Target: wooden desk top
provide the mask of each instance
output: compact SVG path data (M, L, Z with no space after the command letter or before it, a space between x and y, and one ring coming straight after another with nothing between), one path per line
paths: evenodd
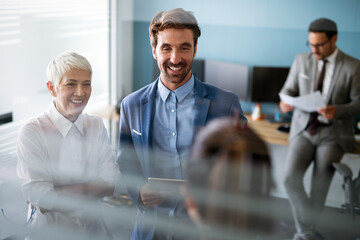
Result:
M251 119L251 115L249 114L245 114L245 115L248 120L248 126L258 134L261 139L268 143L273 144L284 145L284 146L288 145L288 138L289 134L284 132L279 131L276 129L280 126L285 124L283 123L277 123L269 122L269 121L265 119L261 120L257 120L255 121ZM351 152L348 153L360 154L360 138L357 138L356 143L355 149Z
M268 143L282 145L288 145L288 138L289 134L284 132L278 131L277 128L282 125L284 125L284 123L277 123L269 122L269 121L265 119L261 120L257 120L255 121L251 119L251 115L245 114L245 115L248 120L248 126L258 134L261 139Z

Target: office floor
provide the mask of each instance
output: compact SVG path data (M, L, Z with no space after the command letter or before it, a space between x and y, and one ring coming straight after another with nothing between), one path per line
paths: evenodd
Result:
M325 239L330 240L356 240L360 239L360 215L357 215L354 220L350 215L345 213L341 213L339 209L331 208L326 208L324 212L321 217L321 220L319 226L319 232L323 235Z
M360 215L356 215L354 219L348 213L342 213L339 208L326 207L323 212L320 218L317 230L324 238L324 240L360 240ZM276 223L276 232L280 239L292 239L293 235L296 232L292 217L291 218L281 219ZM289 202L285 199L276 199L282 207L284 212L289 213L290 215L284 214L291 217L290 207Z

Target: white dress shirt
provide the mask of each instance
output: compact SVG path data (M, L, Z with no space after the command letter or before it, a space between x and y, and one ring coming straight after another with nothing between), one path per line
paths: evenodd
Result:
M338 51L337 47L334 52L325 59L327 59L325 75L324 76L322 92L322 98L325 104L327 101L327 99L328 93L332 79L335 66L335 61ZM323 61L318 61L317 68L317 80L318 78L324 63ZM322 116L323 115L318 115L318 121L322 123L328 124L330 121Z
M115 156L112 150L106 129L101 118L83 113L79 115L76 121L72 123L57 111L53 103L52 103L48 111L37 117L30 120L20 129L18 139L18 160L17 169L18 175L23 181L22 187L32 205L38 208L32 222L33 225L40 225L52 223L60 223L68 226L81 227L86 228L87 224L83 222L83 218L77 213L62 213L49 211L44 214L39 211L39 206L50 210L54 207L52 203L58 197L53 187L74 184L85 183L91 181L101 180L109 183L113 185L120 173L117 165L115 161ZM101 220L98 225L93 222L87 225L96 230L103 229Z
M338 49L336 48L334 52L326 58L327 60L326 69L323 84L322 94L324 102L326 102L327 96L332 79L333 74L335 65L335 61L337 53L338 53ZM317 72L319 76L321 70L323 66L323 61L318 61L317 68Z

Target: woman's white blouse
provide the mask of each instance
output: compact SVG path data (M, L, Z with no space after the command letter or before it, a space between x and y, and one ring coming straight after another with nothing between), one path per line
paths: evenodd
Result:
M57 111L52 103L49 110L36 118L31 119L20 129L18 139L18 160L17 169L18 175L23 181L22 187L27 196L29 201L36 207L40 204L43 208L51 209L53 201L58 196L54 191L54 187L100 180L113 184L120 174L113 150L112 150L107 132L101 118L82 113L73 124Z

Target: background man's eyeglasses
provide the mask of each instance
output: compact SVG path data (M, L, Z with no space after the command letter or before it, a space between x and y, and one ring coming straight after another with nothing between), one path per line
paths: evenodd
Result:
M306 46L309 47L311 47L317 49L322 48L331 40L328 40L322 43L316 44L312 44L308 41L306 42Z

